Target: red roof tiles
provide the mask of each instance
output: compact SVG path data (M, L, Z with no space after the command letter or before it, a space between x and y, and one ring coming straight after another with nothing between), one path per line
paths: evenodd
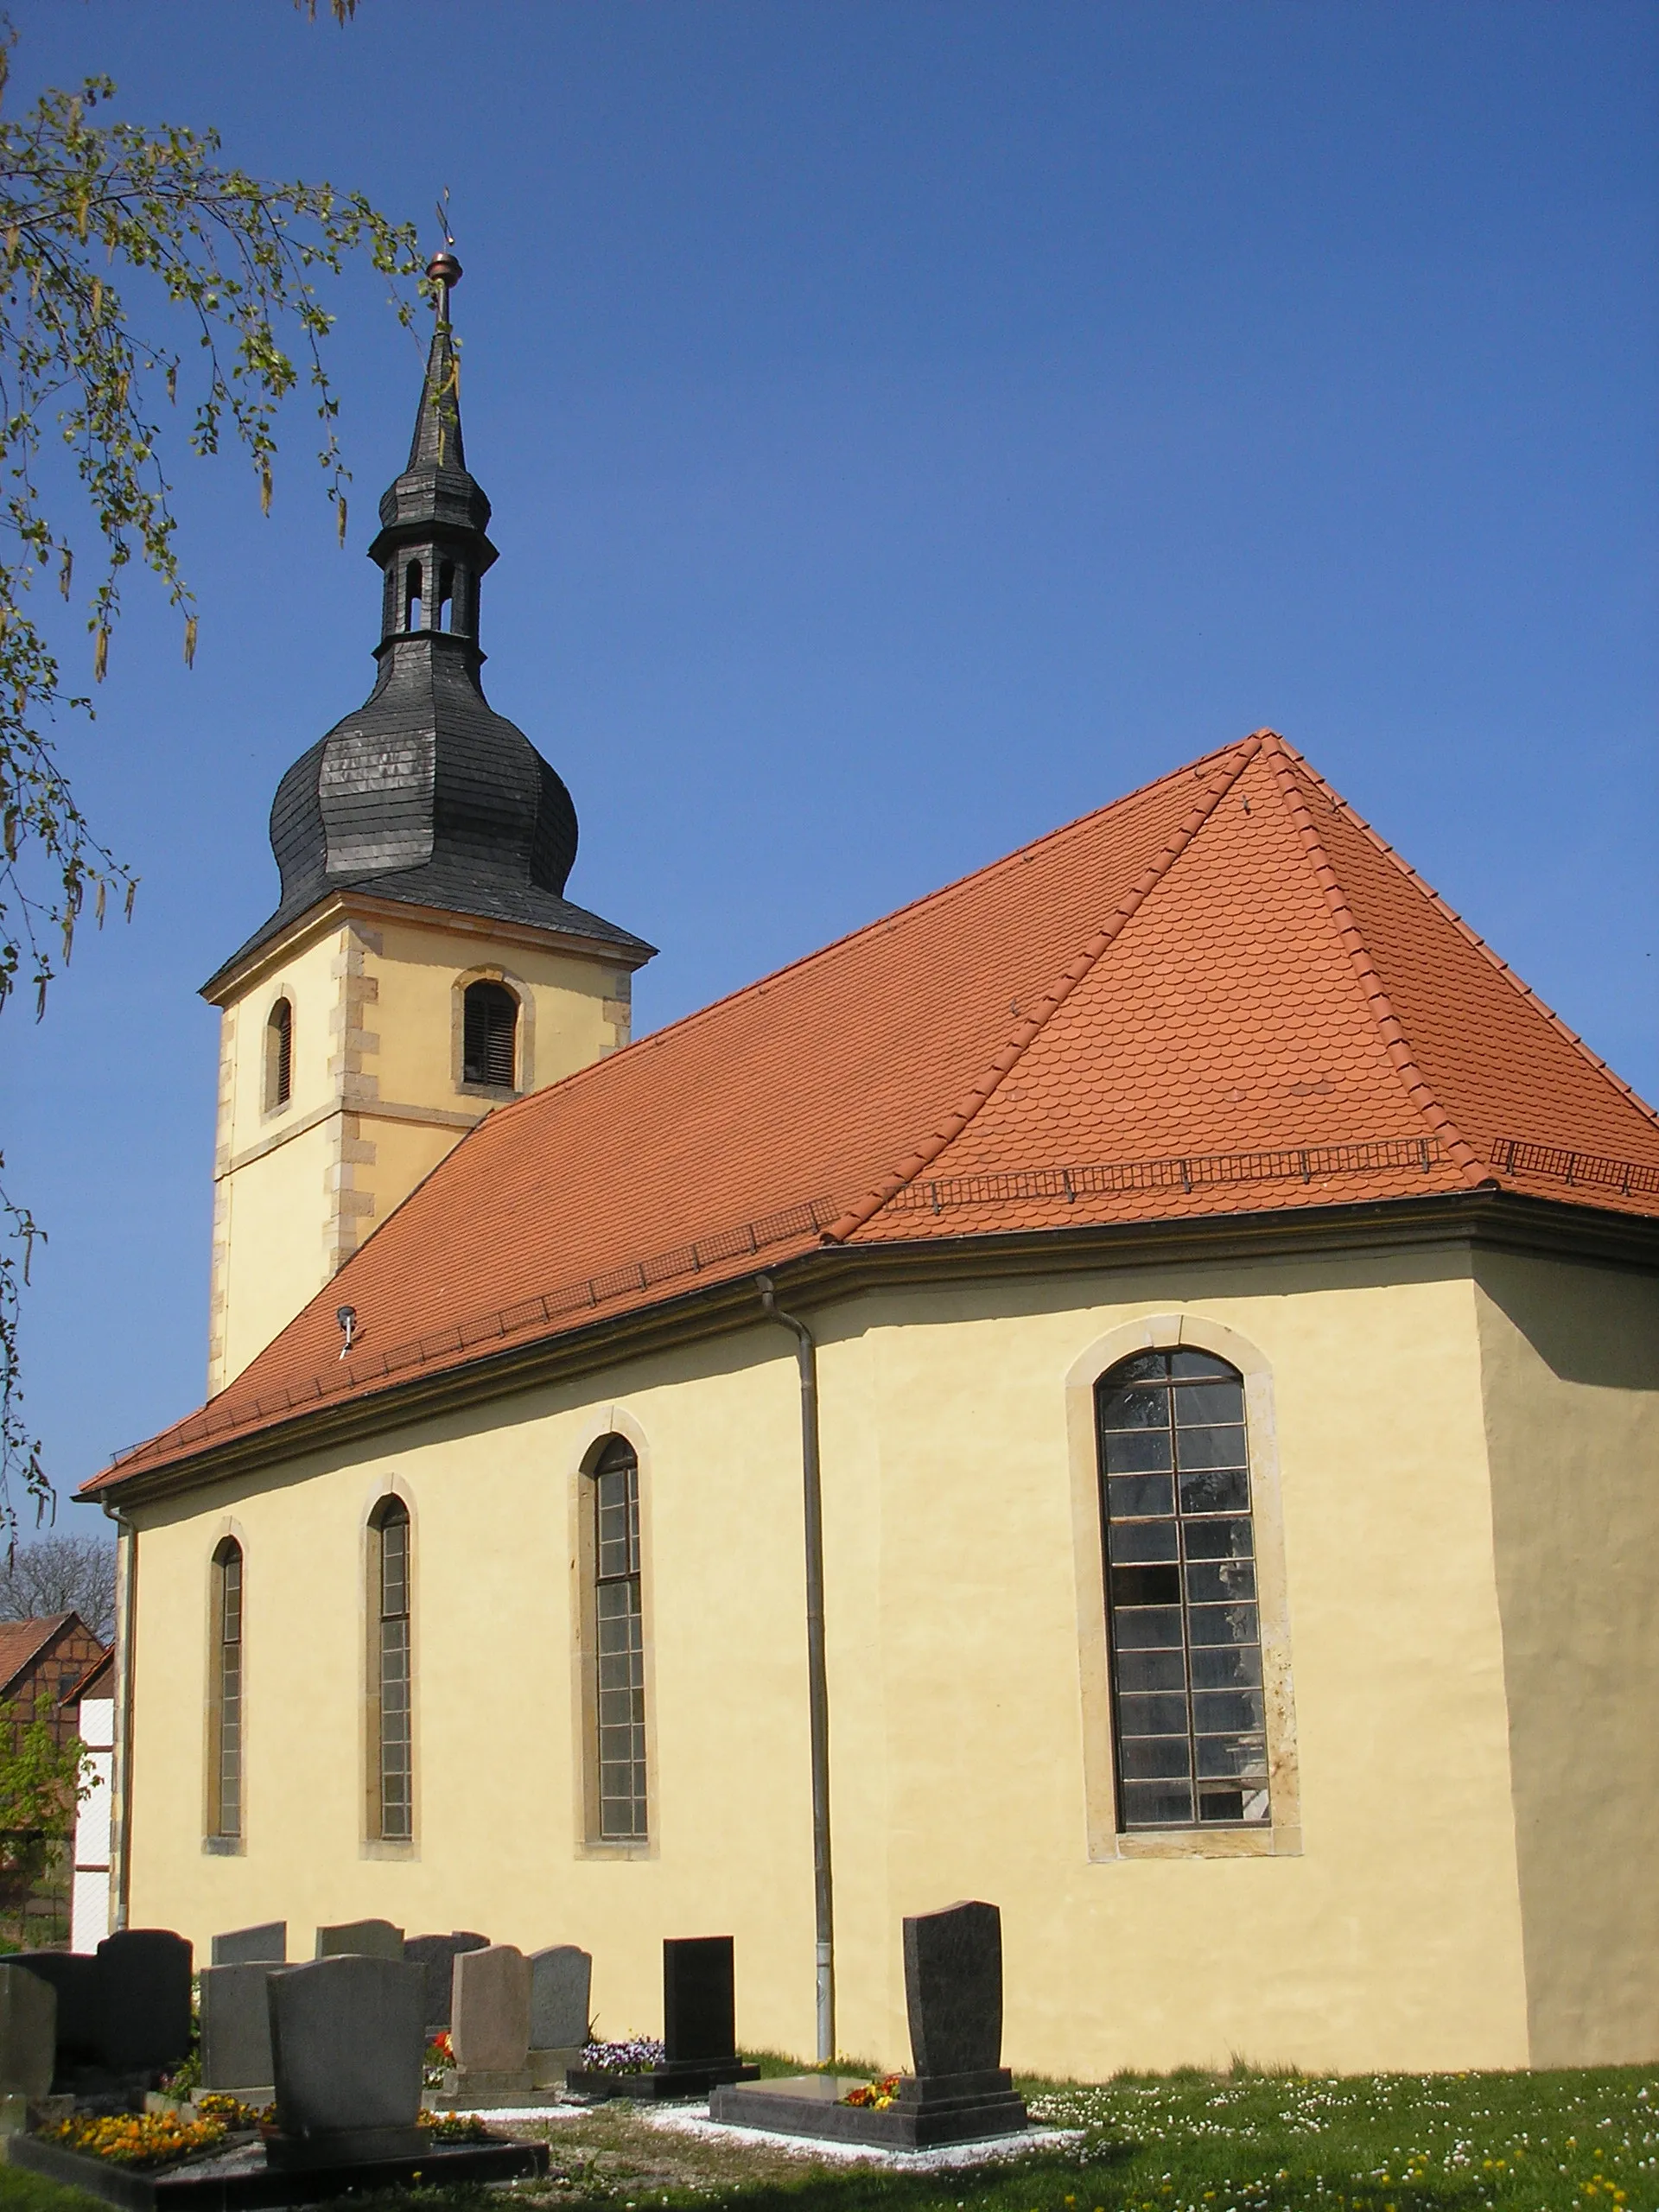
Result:
M209 1406L130 1456L89 1489L186 1459L237 1433L430 1369L749 1271L829 1241L885 1243L998 1230L1269 1210L1457 1191L1484 1183L1659 1216L1659 1119L1561 1026L1280 737L1265 731L1186 767L488 1119L409 1198L321 1295ZM342 1363L334 1308L344 1299L358 1310L359 1343Z

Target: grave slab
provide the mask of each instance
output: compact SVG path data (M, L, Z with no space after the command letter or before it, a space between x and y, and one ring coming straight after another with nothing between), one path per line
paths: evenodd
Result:
M456 1955L488 1948L488 1937L469 1931L455 1931L448 1935L435 1934L406 1938L402 1954L406 1961L422 1964L427 1971L426 2024L429 2036L449 2031L452 2024L453 1967Z
M317 1927L314 1957L317 1960L342 1955L368 1956L399 1963L404 1961L404 1931L382 1919L367 1919L354 1923Z
M190 1942L170 1930L128 1929L106 1937L97 1948L99 2056L103 2064L116 2074L162 2072L179 2063L189 2051L192 2025L191 1988L193 1955Z
M267 2158L272 2165L346 2164L417 2155L425 2139L418 2127L424 2044L424 1969L416 1964L349 1953L269 1972L267 1983L277 2130L266 2139Z
M16 2093L35 2101L49 2094L55 2068L58 1999L51 1985L23 1967L0 1963L0 2093Z
M583 2047L589 2037L592 1955L572 1944L542 1948L530 1955L531 1984L530 2047L533 2053L550 2053Z
M281 1920L213 1936L211 1945L213 1965L285 1964L287 1955L287 1923Z
M97 1959L92 1955L29 1951L12 1955L6 1963L25 1969L52 1987L57 1997L56 2029L56 2067L60 2076L79 2067L98 2063L100 2044L99 1976Z
M266 2208L324 2202L346 2193L408 2186L418 2177L423 2185L440 2188L460 2182L497 2183L544 2177L550 2162L547 2145L501 2140L481 2145L425 2145L417 2153L344 2165L283 2169L269 2163L263 2145L251 2144L159 2172L133 2172L25 2134L7 2142L8 2161L119 2208L121 2212L265 2212Z
M249 1962L209 1966L200 1975L200 2005L201 2084L205 2090L240 2094L251 2090L272 2091L275 2081L270 2039L268 1984L272 1967L267 1964ZM247 2101L268 2101L267 2095Z

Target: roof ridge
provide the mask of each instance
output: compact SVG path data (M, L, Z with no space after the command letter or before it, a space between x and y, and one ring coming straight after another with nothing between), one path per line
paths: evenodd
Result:
M1206 785L1203 795L1116 907L1109 920L1091 937L1029 1015L1024 1018L959 1103L900 1164L823 1232L824 1243L844 1243L938 1158L973 1121L1051 1019L1087 976L1197 835L1270 734L1256 730L1234 747L1219 781Z
M1412 1047L1401 1024L1291 767L1292 750L1277 733L1269 733L1263 748L1281 797L1319 882L1327 907L1382 1038L1390 1062L1417 1111L1459 1166L1466 1183L1474 1187L1491 1179L1472 1147L1467 1143L1415 1061Z
M1306 778L1401 874L1407 877L1457 931L1559 1034L1659 1129L1659 1107L1651 1104L1586 1043L1403 856L1294 747L1281 739L1281 743L1296 771Z
M1012 868L1028 855L1082 830L1097 820L1163 786L1207 772L1235 752L1235 744L1213 749L979 866L881 914L688 1012L549 1085L494 1108L477 1126L495 1123L600 1072L625 1058L657 1044L805 968L992 875ZM1249 737L1235 743L1249 744Z

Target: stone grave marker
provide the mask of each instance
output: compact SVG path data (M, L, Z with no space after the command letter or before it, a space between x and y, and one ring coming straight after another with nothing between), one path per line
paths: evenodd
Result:
M636 2074L609 2073L594 2069L573 2068L567 2073L567 2087L580 2095L604 2098L617 2096L667 2099L702 2095L721 2084L758 2080L759 2068L742 2063L735 2047L734 1942L730 1936L664 1940L664 2060L663 2065Z
M282 1964L286 1962L287 1925L285 1921L262 1924L214 1936L212 1940L212 1963L216 1966L257 1964Z
M709 2115L717 2121L785 2133L906 2150L1022 2135L1028 2129L1028 2114L1001 2063L1002 1983L1000 1912L991 1904L972 1900L903 1921L903 1946L908 2018L916 2072L900 2079L893 2105L880 2110L843 2101L858 2082L853 2078L810 2075L714 2090Z
M385 1921L373 1918L353 1923L317 1927L315 1937L315 1960L343 1955L366 1956L402 1964L404 1961L404 1931Z
M268 1993L271 1966L264 1961L217 1964L202 1969L200 1978L200 2078L205 2090L241 2094L251 2089L270 2090L274 2082Z
M903 1949L908 2023L916 2075L925 2077L982 2073L1000 2068L1002 2026L1002 1985L1000 1912L995 1905L970 1901L903 1920Z
M129 1929L105 1938L96 1948L100 2055L104 2065L117 2074L159 2074L176 2065L189 2051L192 2025L192 1946L171 1930Z
M277 2133L266 2147L272 2165L334 2164L418 2155L426 2139L418 2126L424 2048L424 1970L419 1964L356 1953L333 1955L303 1965L269 1970L267 1986Z
M56 2075L62 2078L79 2068L99 2064L100 2043L99 1975L97 1958L89 1955L56 1952L24 1952L13 1955L6 1963L27 1969L54 1989L56 1998Z
M532 2085L528 2066L531 1982L530 1961L513 1946L494 1945L454 1956L451 2038L456 2064L444 2077L444 2101L463 2106L518 2101L529 2096Z
M0 2098L10 2093L36 2103L49 2094L55 2069L58 1997L51 1985L27 1969L7 1961L0 1964Z
M452 2022L453 1970L454 1959L461 1954L487 1948L489 1938L474 1932L458 1930L448 1935L432 1934L406 1939L404 1945L404 1959L423 1964L426 1970L426 2024L429 2035L449 2030Z
M579 2063L581 2053L588 2040L590 2018L592 1956L576 1946L563 1945L543 1948L531 1955L531 2028L529 2067L536 2087L554 2087L562 2082L568 2069Z

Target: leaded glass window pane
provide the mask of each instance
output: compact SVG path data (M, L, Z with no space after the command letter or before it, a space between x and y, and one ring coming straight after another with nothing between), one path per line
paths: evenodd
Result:
M1121 1826L1125 1828L1266 1824L1269 1813L1261 1645L1243 1380L1232 1367L1211 1355L1185 1349L1136 1354L1104 1376L1096 1392Z
M639 1840L647 1834L644 1671L638 1463L632 1450L619 1439L605 1450L593 1476L599 1834L602 1840Z
M216 1737L213 1779L214 1831L219 1837L238 1838L242 1831L242 1552L234 1541L227 1541L216 1557L217 1601L213 1708Z
M406 1511L399 1505L390 1509L379 1527L377 1655L378 1678L378 1790L380 1837L405 1841L412 1837L411 1650L410 1611L410 1529Z

